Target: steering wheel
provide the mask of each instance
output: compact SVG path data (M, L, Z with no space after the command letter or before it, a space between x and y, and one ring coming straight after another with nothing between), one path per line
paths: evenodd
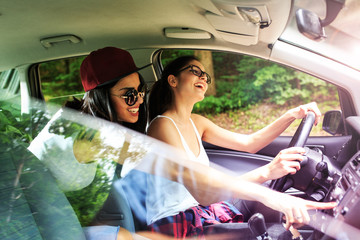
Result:
M313 112L309 111L306 116L302 120L300 124L290 142L288 146L289 147L304 147L309 135L315 121L315 115ZM271 182L270 187L271 188L275 190L283 192L287 190L288 188L292 187L292 182L287 182L288 175L286 175L282 177Z

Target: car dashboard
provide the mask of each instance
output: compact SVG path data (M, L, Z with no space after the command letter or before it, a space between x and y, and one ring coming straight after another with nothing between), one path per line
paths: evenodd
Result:
M316 162L305 167L306 171L294 178L300 187L295 186L286 191L289 194L312 199L311 194L315 192L322 187L325 196L320 200L325 202L334 201L338 204L334 209L328 210L316 211L308 226L300 229L306 239L343 239L341 236L346 236L344 239L357 239L360 233L360 219L358 215L360 211L360 117L347 117L346 122L352 134L335 155L330 157L316 151L311 150L314 159L321 159L319 161L327 163L328 174L319 177L322 173L317 167ZM211 162L217 166L221 166L228 170L235 175L241 174L263 165L271 161L272 157L266 156L259 154L251 154L216 148L208 143L204 143ZM262 207L258 207L257 212L266 212ZM309 230L314 233L309 235ZM270 216L267 214L266 219ZM313 158L310 154L309 158ZM307 183L303 183L306 179Z
M336 218L345 222L357 228L360 228L360 220L358 214L360 211L360 151L358 151L350 160L344 167L341 172L341 176L339 180L336 184L334 188L331 192L329 196L329 200L336 201L338 202L338 206L333 210L332 215Z
M325 200L334 201L338 202L338 206L329 213L334 217L334 218L345 222L359 229L360 229L360 220L358 214L360 211L360 151L359 147L360 139L360 117L348 117L347 122L352 129L353 130L352 139L350 140L353 144L350 145L352 149L356 148L357 152L351 157L343 167L339 178Z
M347 125L351 128L351 137L349 141L343 145L336 156L331 159L334 160L334 164L341 163L339 169L330 179L330 187L325 197L322 201L326 202L333 201L337 202L337 206L333 209L314 212L318 214L313 214L309 225L315 229L310 239L319 239L323 240L336 239L358 239L360 232L360 220L358 214L360 211L360 150L359 146L360 140L360 117L348 117L346 120Z

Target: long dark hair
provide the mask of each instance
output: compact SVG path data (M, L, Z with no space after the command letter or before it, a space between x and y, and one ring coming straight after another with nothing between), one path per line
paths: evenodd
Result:
M182 68L186 67L190 62L195 60L200 61L196 57L192 56L182 56L177 58L168 64L163 70L161 78L156 82L153 85L150 92L148 105L149 113L149 121L153 120L157 116L163 113L168 110L173 103L174 99L173 98L173 91L170 86L167 79L169 75L177 76Z
M115 82L101 88L97 88L90 90L86 92L83 99L81 100L74 98L74 100L65 103L65 107L67 107L78 110L91 115L97 117L113 122L117 122L117 114L113 105L111 101L110 94L110 89L117 83ZM146 104L145 102L140 105L138 122L134 123L122 122L122 125L129 128L142 133L145 133L145 129L147 124L147 119ZM140 85L146 84L145 83L141 75L139 74L140 81ZM144 101L146 100L144 97Z

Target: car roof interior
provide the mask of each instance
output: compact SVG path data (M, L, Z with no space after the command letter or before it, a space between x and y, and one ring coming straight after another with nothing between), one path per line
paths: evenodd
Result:
M1 71L12 67L35 62L86 54L93 50L106 46L116 46L126 49L140 48L179 47L186 43L186 47L210 48L239 51L267 58L271 52L268 46L278 38L286 26L291 8L291 1L276 0L272 1L263 0L253 1L213 0L186 0L182 1L174 0L157 0L147 1L139 0L127 1L123 0L117 1L108 0L100 1L93 0L85 1L54 1L50 4L45 0L38 0L34 1L24 1L20 4L14 1L2 1L0 12L1 31L8 33L2 36L0 43L0 51L9 57L5 59L0 58ZM262 21L256 28L250 21ZM254 12L261 15L261 19L255 19Z
M154 72L158 75L160 71L155 61L155 50L163 48L188 48L227 51L255 56L299 69L320 78L326 79L351 92L353 83L357 81L359 65L352 46L358 46L360 26L360 22L355 20L360 7L357 0L347 0L346 5L340 13L342 17L335 20L332 26L333 36L327 39L328 43L316 56L312 53L314 49L318 50L318 42L308 39L296 30L293 7L316 8L319 18L323 19L327 14L325 1L269 0L154 0L150 1L136 0L130 1L122 0L114 1L110 0L98 1L94 0L82 1L55 1L35 0L33 1L24 1L20 4L15 1L2 1L0 8L0 30L4 33L0 39L0 72L17 67L23 77L30 72L29 67L40 62L70 57L87 55L91 51L107 46L113 46L129 50L138 66L143 66L151 62L155 63L153 69L148 68L141 73L149 83L155 80ZM351 67L342 72L347 74L347 81L338 81L335 69L343 66L335 66L339 62ZM338 44L342 55L340 60L329 55L338 51L328 51L327 47L333 43ZM353 93L353 101L356 105L360 96ZM320 58L310 66L307 59ZM32 92L31 96L41 98L41 93ZM33 72L26 77L35 78L37 73ZM305 44L297 44L297 40L305 41ZM284 35L294 39L283 39ZM287 26L293 27L288 32ZM347 44L350 40L355 44ZM33 83L35 79L29 79Z

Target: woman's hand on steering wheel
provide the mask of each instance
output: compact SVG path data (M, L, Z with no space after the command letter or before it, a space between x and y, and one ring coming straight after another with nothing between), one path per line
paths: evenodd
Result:
M294 174L298 171L300 170L300 163L304 158L303 154L305 154L305 149L300 147L292 147L283 150L279 152L275 158L269 163L264 166L264 173L265 179L270 180L274 180L282 177L288 174Z
M314 102L309 103L304 105L301 105L295 108L289 110L289 113L296 119L301 119L305 117L309 111L311 111L315 113L315 120L314 124L315 126L320 122L321 114L321 113L316 103Z

